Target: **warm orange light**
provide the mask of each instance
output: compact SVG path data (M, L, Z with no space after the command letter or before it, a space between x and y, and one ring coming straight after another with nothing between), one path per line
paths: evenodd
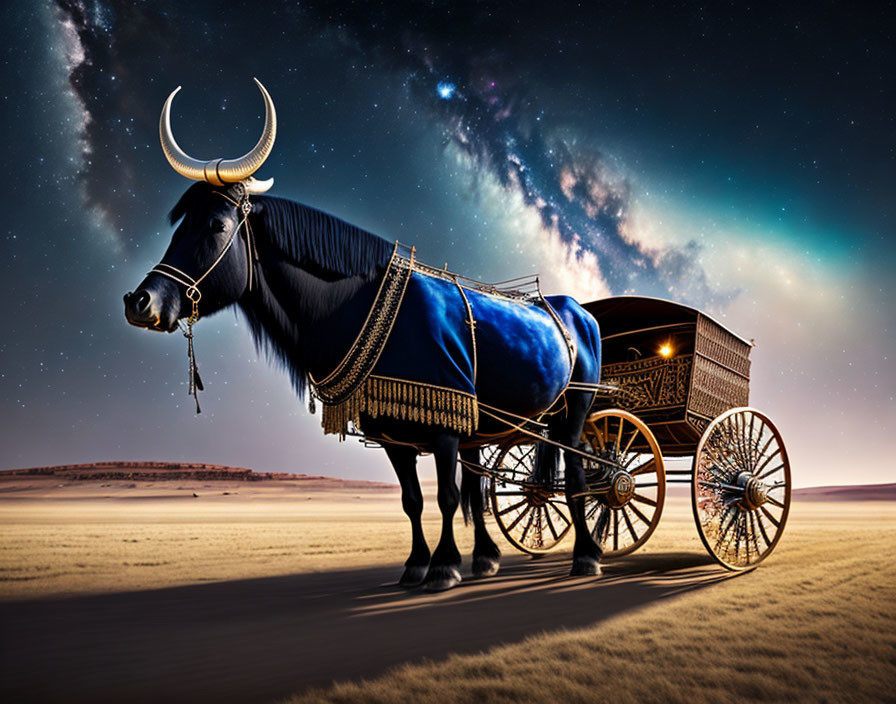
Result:
M659 349L659 353L662 357L667 358L671 356L673 352L672 348L669 344L665 344Z

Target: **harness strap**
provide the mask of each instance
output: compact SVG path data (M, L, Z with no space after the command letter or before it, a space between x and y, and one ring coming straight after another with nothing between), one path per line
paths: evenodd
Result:
M473 384L474 390L477 378L477 364L478 366L476 339L476 321L473 314L472 308L463 287L458 280L457 276L453 276L454 282L463 300L468 318L466 322L470 329L473 361Z

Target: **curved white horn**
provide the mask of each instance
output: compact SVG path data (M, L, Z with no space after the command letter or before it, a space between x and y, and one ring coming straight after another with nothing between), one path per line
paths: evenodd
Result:
M164 154L175 171L189 179L196 180L205 180L204 169L206 163L192 158L183 152L175 140L171 129L170 118L171 105L174 98L181 89L179 85L169 96L163 106L159 124L161 144Z
M217 159L208 161L197 160L184 153L175 141L170 122L170 111L174 96L181 90L180 86L170 94L163 107L160 119L160 137L163 151L170 164L178 173L192 180L203 180L218 186L247 179L262 165L271 152L276 135L277 121L273 102L268 92L258 79L254 79L262 94L265 104L265 124L262 135L255 147L242 157L232 160Z

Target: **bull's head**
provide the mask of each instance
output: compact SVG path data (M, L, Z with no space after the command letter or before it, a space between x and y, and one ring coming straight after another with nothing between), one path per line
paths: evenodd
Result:
M272 99L262 84L255 78L265 103L265 125L261 138L252 150L238 159L196 160L184 153L175 141L170 124L171 104L180 87L172 92L164 104L160 120L160 136L163 150L171 166L183 176L199 182L191 187L171 212L172 225L180 221L160 264L143 280L135 291L124 295L125 315L130 324L168 333L176 329L178 320L193 313L193 302L197 300L199 316L209 315L238 300L248 285L251 265L249 247L234 246L248 211L242 208L249 194L266 192L272 185L274 180L258 181L252 175L270 154L276 135L276 114Z

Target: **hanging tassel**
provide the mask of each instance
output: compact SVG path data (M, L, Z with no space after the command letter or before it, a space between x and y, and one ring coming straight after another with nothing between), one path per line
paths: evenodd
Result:
M193 326L194 322L192 316L188 321L184 335L187 339L188 343L189 374L188 389L188 394L193 396L196 406L196 413L200 414L201 410L198 398L198 392L204 390L204 387L198 369L195 357Z

